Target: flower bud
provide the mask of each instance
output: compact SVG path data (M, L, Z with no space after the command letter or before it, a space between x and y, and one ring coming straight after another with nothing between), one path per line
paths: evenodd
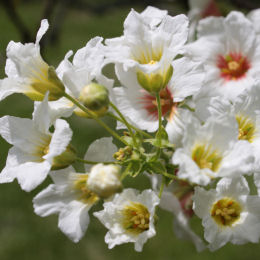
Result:
M61 154L53 158L53 160L51 170L57 170L62 169L67 167L73 163L74 163L76 158L77 158L76 154L76 150L74 149L72 145L68 145L65 151Z
M90 190L102 198L107 198L122 189L122 185L120 179L120 167L112 164L108 165L104 165L100 163L92 167L87 182L87 186L89 190Z
M98 116L102 116L107 112L109 105L109 93L107 89L102 85L95 83L92 82L84 87L81 91L80 94L79 99L84 105L86 107L96 114ZM79 111L75 111L79 116L83 116L81 114L77 113Z
M148 74L141 71L138 71L137 74L137 79L140 85L146 90L151 93L157 93L159 92L166 87L168 83L171 78L173 71L173 67L170 65L167 69L167 70L160 71L157 73L152 73Z
M54 68L45 64L44 65L41 71L42 75L38 75L34 78L32 79L32 83L30 85L32 89L33 90L23 93L26 95L31 99L35 101L42 101L47 91L49 91L49 96L48 101L53 101L57 100L62 97L65 91L65 88L63 84L57 75Z

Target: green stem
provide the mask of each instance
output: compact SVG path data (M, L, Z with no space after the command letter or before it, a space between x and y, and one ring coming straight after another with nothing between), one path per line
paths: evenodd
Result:
M149 138L153 138L153 136L149 134L144 131L143 131L140 129L139 129L132 125L128 123L131 127L133 129L137 132L138 132L145 136ZM123 120L112 113L109 112L105 115L109 116L114 119L123 123Z
M158 127L158 138L159 146L157 150L156 156L158 157L156 158L159 158L161 150L160 148L161 144L161 137L162 121L162 112L161 107L160 94L158 91L156 94L156 98L158 113L159 126Z
M159 194L159 198L161 198L163 191L165 183L165 178L163 178L160 188Z
M162 122L162 112L161 108L160 95L158 91L156 94L156 98L158 113L159 127L158 126L159 136L159 144L161 144L161 136L160 132L161 134Z
M169 174L165 172L163 172L163 175L168 178L175 180L179 180L179 178L177 176Z
M124 140L114 131L109 127L101 120L90 110L84 106L74 98L68 94L66 93L64 93L64 97L68 99L69 100L83 111L89 116L94 119L97 123L103 127L113 136L119 140L126 145L128 145L128 143Z
M122 174L120 178L121 181L125 180L124 179L128 174L129 170L132 166L132 163L129 163L125 170Z
M135 136L130 125L125 118L118 108L111 102L110 101L110 105L116 112L122 120L123 122L126 126L133 140L134 146L137 147L137 144Z
M80 158L76 158L76 161L81 162L85 164L92 164L93 165L101 163L106 164L117 164L119 163L115 161L105 162L101 162L93 161L85 160Z

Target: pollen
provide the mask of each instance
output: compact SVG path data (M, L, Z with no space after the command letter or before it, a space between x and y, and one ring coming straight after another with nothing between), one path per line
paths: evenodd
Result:
M241 115L237 115L236 118L238 125L239 129L239 133L238 138L240 140L246 140L250 142L253 142L256 132L256 128L254 122L248 117Z
M233 80L238 80L246 76L247 71L251 68L250 64L247 58L248 57L246 57L239 53L229 53L229 54L225 56L219 55L217 62L217 66L220 70L220 73L221 77L228 81Z
M87 188L87 183L88 175L86 174L79 174L76 180L74 180L74 184L73 188L74 190L78 195L77 200L78 200L86 204L93 204L100 199L99 198L95 193L94 193Z
M200 169L208 168L214 172L216 172L221 164L222 158L221 154L215 149L213 149L211 145L196 145L192 150L192 157L193 161L197 164Z
M236 61L231 61L229 62L228 63L228 68L230 71L234 71L238 70L240 66L238 62Z
M236 222L239 220L241 211L242 211L240 204L231 198L225 197L215 203L214 204L211 210L211 216L215 221L218 225L223 226L221 227L231 226Z
M130 204L126 205L122 211L122 224L124 228L126 231L137 235L149 229L150 218L150 214L147 208L142 204L134 202L130 202Z

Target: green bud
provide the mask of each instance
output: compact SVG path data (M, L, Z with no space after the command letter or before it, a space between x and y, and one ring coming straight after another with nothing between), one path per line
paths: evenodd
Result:
M77 158L76 154L76 150L74 149L72 145L68 145L66 149L62 154L55 157L53 159L51 170L57 170L62 169L67 167L73 163L74 163L76 158Z
M173 73L173 67L170 65L166 71L161 71L157 73L154 73L148 74L141 71L138 71L137 74L137 79L140 85L146 90L151 93L157 93L161 91L161 90L165 88L171 78L171 77Z
M31 99L35 101L42 101L47 91L49 91L49 101L53 101L57 100L63 96L65 89L64 85L58 77L56 73L54 68L51 66L47 66L46 64L46 68L42 69L42 75L41 75L36 78L32 79L31 87L31 91L26 92L25 95L26 95Z
M107 89L102 85L95 83L92 82L83 88L80 93L79 99L84 105L86 107L99 116L100 116L104 115L107 111L109 106L109 93Z

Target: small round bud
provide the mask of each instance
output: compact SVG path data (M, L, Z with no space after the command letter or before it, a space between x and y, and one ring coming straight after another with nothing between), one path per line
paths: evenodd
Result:
M104 165L100 163L92 167L87 181L87 186L89 190L90 190L102 198L107 198L122 189L122 185L120 179L120 167L112 164L108 165Z
M79 99L84 105L86 107L97 114L98 116L102 116L103 115L107 112L109 105L109 93L107 89L102 85L95 83L92 82L83 88L80 93Z

